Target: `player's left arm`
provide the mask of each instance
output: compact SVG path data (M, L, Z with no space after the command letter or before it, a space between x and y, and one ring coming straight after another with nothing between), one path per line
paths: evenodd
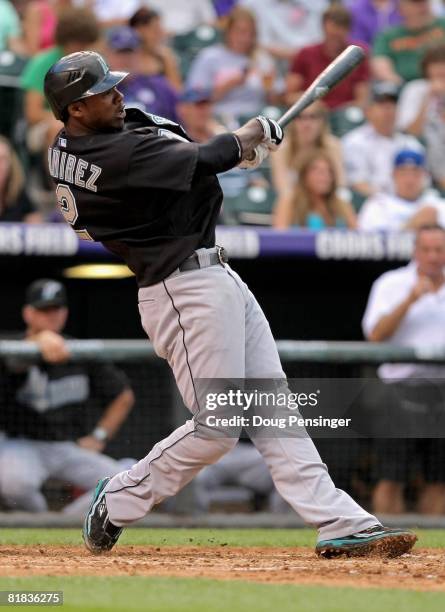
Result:
M96 425L92 433L78 439L77 444L81 447L100 452L104 449L108 441L114 437L126 419L134 404L135 399L133 391L129 388L126 388L108 404L102 416Z
M92 433L78 439L77 444L82 447L94 451L101 452L105 447L108 441L114 437L127 417L133 406L135 400L133 392L130 388L125 388L107 407L104 413L94 429Z
M135 398L127 378L123 372L110 364L91 366L89 380L90 378L91 397L103 401L105 405L103 412L92 432L85 436L78 439L76 443L85 448L99 452L104 449L108 441L115 436L126 419L134 404Z

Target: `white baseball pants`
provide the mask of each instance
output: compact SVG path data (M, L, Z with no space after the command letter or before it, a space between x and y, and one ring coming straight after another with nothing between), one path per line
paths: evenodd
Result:
M198 410L194 381L199 378L285 378L274 339L264 314L248 287L228 265L219 264L197 270L175 273L160 283L139 290L139 307L142 324L158 355L168 361L185 404L193 415ZM319 529L319 539L345 536L377 524L378 520L363 509L345 492L336 488L311 439L305 438L258 438L253 441L265 460L277 489L281 495L307 523ZM194 435L196 425L193 418L155 445L148 455L130 469L113 477L106 488L106 500L111 522L117 526L125 526L141 518L166 497L174 495L191 480L204 466L214 463L237 443L237 439L224 437L207 439Z
M42 484L49 478L57 478L89 491L83 497L83 504L80 498L65 507L63 512L81 515L89 506L91 499L91 490L95 487L97 480L111 474L115 474L123 469L123 463L104 454L85 449L71 441L42 441L22 438L12 439L5 438L0 444L0 497L11 509L32 512L42 512L48 510L46 499L41 491Z

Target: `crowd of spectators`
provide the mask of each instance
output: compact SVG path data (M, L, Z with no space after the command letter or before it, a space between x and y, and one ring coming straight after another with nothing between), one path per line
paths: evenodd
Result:
M0 133L0 221L55 222L60 220L46 166L46 149L63 125L52 116L43 94L43 79L50 66L65 54L89 48L104 54L112 69L131 72L120 86L127 104L181 123L194 141L202 142L260 113L275 117L296 100L320 72L351 43L362 46L366 54L365 61L330 94L308 108L289 126L283 144L258 171L234 169L220 176L225 198L221 223L240 222L228 213L230 199L240 197L251 184L271 195L273 204L264 222L279 230L302 227L315 231L331 227L361 230L420 230L414 259L409 266L375 282L363 323L365 336L372 341L389 341L404 345L406 338L425 337L425 320L435 324L432 339L443 324L443 285L445 204L445 2L438 0L130 0L0 0L0 106L11 122ZM58 428L52 440L28 439L25 431L18 434L27 443L3 445L0 460L0 493L6 506L33 510L46 509L39 487L51 473L42 469L30 485L20 461L27 457L37 469L47 446L62 443L76 461L86 438L76 431L77 439L58 438ZM200 509L207 509L223 484L242 484L255 470L259 498L273 492L269 475L257 461L254 449L243 444L216 466L209 467L197 480ZM381 444L381 457L390 458L378 465L378 482L372 503L379 512L404 510L403 483L407 477L402 468L413 450L409 444ZM57 360L44 358L44 372L13 370L19 397L27 397L27 410L33 410L33 382L50 384L53 370L59 379ZM445 475L426 468L426 473L435 478L418 504L422 512L445 513ZM116 385L116 397L124 393L124 411L131 408L132 396L124 381ZM421 452L422 457L442 457L442 446L438 443ZM28 328L39 309L29 303L24 311ZM1 474L2 461L14 466L13 481ZM81 483L85 490L91 486L98 472L95 467ZM61 324L55 331L63 345ZM239 468L245 461L246 473ZM5 97L13 90L18 95Z
M0 104L13 86L10 73L17 57L16 83L18 96L7 99L11 121L0 147L11 162L2 165L1 219L35 222L60 220L46 168L45 150L62 125L51 115L43 95L43 78L48 68L64 54L90 48L102 52L113 69L131 72L121 86L128 105L187 124L192 137L202 141L223 130L231 130L259 112L277 117L348 44L360 44L367 54L362 64L325 98L311 106L289 127L283 146L255 173L235 170L220 178L229 211L231 198L240 198L248 185L257 184L274 204L262 221L279 229L303 226L314 230L332 226L366 229L377 228L372 209L389 207L395 196L401 205L414 210L421 206L438 207L445 189L445 176L442 161L445 150L445 7L441 0L262 0L198 0L190 1L132 0L127 2L82 0L0 0ZM394 180L399 171L394 159L405 150L405 166L416 157L409 152L424 154L422 165L425 185L420 200L418 190L397 190ZM317 196L310 186L313 168L324 168L325 185ZM20 182L20 163L28 179L19 189L7 186L6 167L15 176L14 185ZM378 228L394 228L392 211L379 215ZM220 222L241 222L223 211Z

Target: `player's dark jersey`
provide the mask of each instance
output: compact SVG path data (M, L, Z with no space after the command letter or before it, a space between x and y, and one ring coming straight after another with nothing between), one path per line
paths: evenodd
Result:
M97 421L97 417L129 384L126 375L111 364L83 364L71 362L54 364L43 362L26 366L21 360L10 358L0 365L0 394L1 398L0 429L10 437L54 441L74 440L87 434ZM96 415L96 421L90 422L93 415ZM20 340L25 336L19 335Z
M56 184L57 201L65 218L81 238L102 242L106 248L123 258L136 276L139 286L147 286L160 281L171 273L198 248L215 246L215 227L222 201L222 193L216 176L194 176L198 157L198 145L191 141L179 125L159 117L147 114L135 109L128 109L124 130L117 132L71 137L62 129L48 153L49 170Z

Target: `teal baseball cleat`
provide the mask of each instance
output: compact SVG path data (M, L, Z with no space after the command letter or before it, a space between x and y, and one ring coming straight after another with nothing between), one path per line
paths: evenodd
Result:
M109 476L98 481L98 483L94 492L92 502L86 515L83 527L83 539L86 547L91 553L98 554L110 551L116 543L123 529L112 524L110 521L106 504L104 489L110 480Z
M381 525L376 525L367 529L352 535L336 538L321 541L317 543L315 550L318 556L325 558L333 558L341 556L376 556L390 558L397 557L405 553L409 552L417 540L417 536L412 532L408 530L387 528Z

